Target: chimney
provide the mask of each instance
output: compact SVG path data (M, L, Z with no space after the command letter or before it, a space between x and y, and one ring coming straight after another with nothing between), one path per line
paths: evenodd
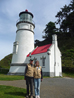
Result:
M52 36L52 43L54 46L54 76L56 76L56 72L55 74L56 71L56 67L57 57L57 35L55 34L53 35Z
M52 36L52 44L55 44L57 47L57 35L55 34L53 35Z

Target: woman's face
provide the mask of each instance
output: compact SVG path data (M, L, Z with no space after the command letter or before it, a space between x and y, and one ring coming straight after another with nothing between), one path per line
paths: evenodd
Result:
M39 64L38 60L36 63L36 66L40 65Z

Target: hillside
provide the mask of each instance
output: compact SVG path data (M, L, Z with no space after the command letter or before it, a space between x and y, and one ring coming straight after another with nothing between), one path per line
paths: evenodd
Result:
M12 54L10 54L6 56L0 61L0 68L10 68L11 58L12 60Z

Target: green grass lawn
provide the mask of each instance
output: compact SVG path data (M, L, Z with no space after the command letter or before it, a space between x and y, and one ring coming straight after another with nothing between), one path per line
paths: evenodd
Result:
M26 95L26 89L19 88L15 87L9 86L0 85L0 98L24 98Z
M18 76L14 75L16 76L10 75L0 74L0 80L7 81L20 80L24 80L24 76Z
M20 80L24 80L24 76L15 76L17 75L13 76L15 75L10 75L0 74L0 80L7 81ZM63 72L63 77L69 77L74 78L74 73L67 72ZM48 76L44 76L43 78L50 78Z
M0 74L0 80L7 81L20 80L24 80L24 76L22 76L10 75ZM50 78L48 76L44 76L43 78Z

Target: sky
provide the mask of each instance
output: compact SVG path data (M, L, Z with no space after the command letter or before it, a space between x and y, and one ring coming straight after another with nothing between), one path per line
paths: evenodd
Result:
M34 15L33 21L35 22L35 27L34 31L35 35L34 36L34 40L38 39L39 40L43 40L42 37L43 33L42 33L45 28L47 23L51 21L54 22L58 19L55 18L55 15L58 14L56 13L60 11L60 7L61 9L65 4L67 5L69 4L71 0L0 0L0 60L4 58L7 55L13 52L13 42L15 42L16 32L17 28L16 30L16 23L19 18L19 13L26 10L26 9Z

